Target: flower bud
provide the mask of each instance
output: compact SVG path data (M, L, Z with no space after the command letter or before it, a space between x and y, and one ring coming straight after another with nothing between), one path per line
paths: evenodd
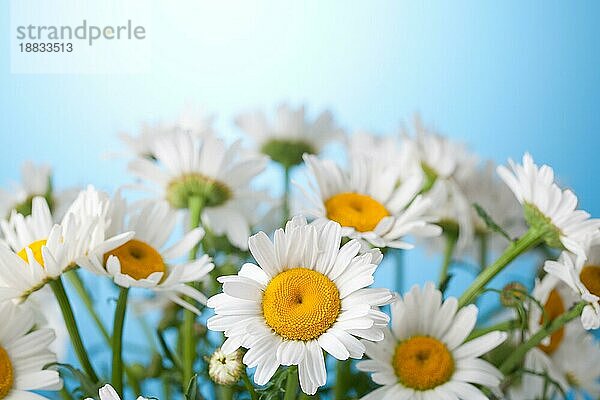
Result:
M208 372L211 379L216 383L222 385L233 385L240 379L244 370L244 366L242 360L242 353L239 349L232 353L226 355L219 347L212 355L209 360Z

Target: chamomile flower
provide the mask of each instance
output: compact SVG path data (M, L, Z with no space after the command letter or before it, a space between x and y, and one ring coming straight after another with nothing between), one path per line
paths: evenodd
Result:
M99 396L100 400L121 400L120 396L118 394L113 387L109 384L106 385L99 389ZM150 400L144 397L140 396L136 399L139 400ZM92 400L94 399L88 398L85 400Z
M288 168L300 164L304 153L313 154L318 154L327 143L341 137L342 131L336 126L332 114L328 111L324 111L312 122L306 118L304 105L295 110L284 103L278 107L274 121L269 122L264 113L257 111L239 115L236 119L236 123L243 131L252 136L261 152L267 155L273 160Z
M549 274L554 276L566 283L582 300L590 303L584 307L581 317L582 326L586 329L596 329L600 328L600 237L596 236L589 236L583 242L583 246L584 254L579 256L564 250L557 261L550 260L546 261L544 268Z
M0 300L12 299L23 301L31 294L40 289L49 281L58 278L65 272L77 266L79 259L88 253L100 249L110 250L122 244L130 238L130 232L106 239L104 229L106 225L105 217L109 204L108 197L98 192L91 186L86 190L81 192L70 207L60 224L55 224L46 200L42 197L35 197L32 201L32 210L31 215L26 216L13 212L9 220L0 221L0 227L4 234L6 243L0 243Z
M168 201L173 209L187 209L191 198L198 198L203 206L202 218L203 224L218 235L225 235L234 246L245 249L251 226L257 222L255 209L264 198L260 192L252 191L250 186L251 180L265 168L267 159L261 156L244 154L238 141L229 147L221 140L209 134L202 139L195 138L188 132L179 131L168 137L162 137L155 141L153 152L156 158L156 163L140 156L129 164L130 171L138 177L158 185L159 196Z
M229 354L241 347L248 348L243 360L249 368L257 367L254 377L255 383L265 385L281 365L297 365L301 388L306 394L313 394L327 381L323 349L339 360L362 357L366 347L357 338L377 341L383 339L383 330L390 318L376 308L391 301L392 293L386 289L367 288L373 281L373 274L381 258L381 253L377 250L359 255L360 244L353 239L340 248L342 234L339 224L332 222L319 226L309 225L303 217L296 217L283 228L276 231L273 243L262 231L249 239L249 248L259 265L246 263L237 275L219 277L219 282L223 283L223 292L209 299L208 306L214 308L216 315L209 319L207 325L210 330L223 331L227 338L222 347L224 353Z
M305 159L310 175L314 182L310 187L311 193L305 193L312 207L305 212L315 219L315 224L323 225L330 220L339 223L342 227L342 235L354 239L361 239L377 247L412 248L411 244L407 243L404 238L408 235L427 237L439 235L442 229L433 224L435 218L430 215L430 200L418 194L422 185L422 178L418 175L412 176L401 182L398 169L394 163L374 162L371 157L358 155L352 158L349 170L345 170L331 160L323 160L311 155L305 155Z
M206 296L186 283L202 280L214 267L209 257L205 255L196 260L182 263L171 262L185 255L204 237L204 231L201 227L189 231L182 239L168 247L167 242L176 229L177 213L164 201L146 203L137 210L127 215L125 202L118 193L113 199L111 213L111 224L106 231L116 234L125 230L134 232L134 236L118 247L106 250L101 248L88 254L88 256L79 260L81 266L97 274L110 276L117 285L124 287L138 287L150 289L178 304L199 314L198 308L183 300L182 296L188 296L201 303L206 303Z
M62 386L62 382L57 371L44 369L45 366L57 361L56 356L47 348L54 339L54 332L49 329L35 329L35 322L33 313L29 308L15 305L9 301L0 303L0 320L2 324L0 328L0 400L36 400L44 397L29 391L40 390L58 391Z
M239 381L245 369L242 359L243 355L242 351L238 350L229 354L225 354L221 349L217 349L211 356L208 361L208 369L209 377L216 383L220 385L232 385Z
M504 166L499 166L497 171L500 176L513 192L523 207L525 218L529 226L545 232L544 238L547 244L554 247L564 248L580 256L584 256L584 240L589 235L598 233L600 226L600 219L590 219L590 215L586 211L576 210L578 199L571 190L561 190L554 181L554 174L552 168L546 165L538 167L529 153L525 153L522 165L509 161L512 172Z
M470 305L458 310L456 299L451 297L442 302L442 293L429 283L422 288L415 286L406 294L391 305L391 329L386 329L384 341L376 343L364 342L369 360L359 362L357 366L360 370L371 373L374 382L384 386L363 397L363 400L398 399L445 399L478 400L487 398L475 384L495 388L501 383L502 374L491 364L479 357L506 341L507 333L495 331L470 341L465 342L475 325L478 311L476 306Z

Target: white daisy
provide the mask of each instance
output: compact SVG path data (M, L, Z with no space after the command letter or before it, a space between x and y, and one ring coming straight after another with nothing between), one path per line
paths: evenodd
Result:
M439 235L442 229L432 223L436 219L429 214L431 201L418 194L422 186L422 176L414 175L401 182L398 169L394 163L374 162L371 157L357 155L352 158L349 170L345 170L331 160L323 160L311 155L304 156L310 175L314 182L310 187L312 193L304 193L313 207L305 212L316 219L315 223L321 225L330 220L337 222L342 226L342 236L364 240L377 247L413 248L411 244L407 243L404 238L408 235L427 237Z
M220 385L232 385L239 381L245 369L242 359L243 355L242 351L238 350L229 354L225 354L221 349L217 349L211 356L208 361L208 373L211 380Z
M56 391L62 388L62 382L57 371L42 369L47 365L57 361L56 356L47 348L54 339L54 332L49 329L35 329L35 322L33 314L29 308L16 306L11 301L0 303L0 350L0 400L37 400L44 397L29 391L42 390Z
M433 205L432 209L445 231L458 236L457 249L462 250L473 241L474 233L474 226L472 206L459 183L464 180L468 173L476 168L478 161L476 156L470 152L463 144L441 135L429 128L425 127L418 116L415 116L415 136L406 136L405 145L409 148L409 153L416 157L426 177L422 190L431 198Z
M383 330L390 318L376 307L389 303L392 298L391 292L386 289L366 288L374 281L373 274L382 257L378 250L359 255L360 243L352 239L340 249L341 227L333 221L321 226L308 225L304 217L296 217L284 228L276 231L273 243L262 231L249 239L249 248L259 265L246 263L237 275L219 277L219 282L223 283L223 292L209 299L208 306L214 308L216 314L207 321L208 329L224 332L227 338L222 347L224 353L229 354L241 347L248 348L243 360L249 368L257 367L253 380L260 385L266 384L281 365L298 365L300 384L304 393L313 394L326 382L326 371L323 350L340 360L351 358L360 359L366 347L355 337L376 341L383 339Z
M202 140L192 137L189 133L180 131L168 137L161 138L155 142L154 151L157 163L141 157L131 162L129 168L137 176L158 185L160 194L175 209L187 208L190 197L199 197L203 203L202 221L204 226L211 229L217 235L225 234L232 244L242 249L246 248L251 225L257 222L255 210L264 197L250 187L251 180L265 168L267 161L265 157L243 154L239 141L228 147L223 141L211 135L205 136Z
M121 245L131 237L132 233L126 233L107 239L105 237L106 215L109 205L108 197L98 192L91 186L86 190L81 192L75 201L69 208L61 224L54 224L49 206L43 197L35 197L32 201L32 214L26 217L13 211L9 220L0 221L0 225L7 243L0 243L0 300L11 299L24 300L32 293L40 289L49 281L58 278L63 273L77 266L78 260L89 252L101 249L109 250Z
M552 168L546 165L539 167L535 164L530 154L526 153L523 157L523 165L515 164L511 159L509 161L512 171L503 166L499 166L497 171L500 176L513 192L518 200L523 206L525 218L530 226L546 232L545 239L548 244L555 247L563 247L580 256L584 256L583 242L588 235L597 234L600 227L600 219L590 219L590 215L586 211L576 210L577 198L571 190L561 190L554 181L554 174Z
M318 154L326 144L341 137L343 131L336 126L332 114L328 111L324 111L313 121L307 120L304 105L295 110L284 103L278 107L275 118L272 123L268 121L264 113L257 111L239 115L236 119L236 123L243 131L252 136L261 152L269 156L273 160L287 167L291 167L300 164L304 153L313 154Z
M78 260L81 266L97 274L110 276L116 284L126 288L133 287L147 288L165 296L172 301L197 313L198 309L181 298L186 295L201 303L206 303L206 296L186 283L202 280L214 267L209 257L205 255L193 261L179 263L173 262L186 254L198 244L204 235L203 228L197 228L190 231L180 240L169 246L166 244L177 228L177 213L164 201L146 203L138 209L126 215L126 203L118 193L113 199L110 218L111 224L107 229L108 233L116 235L124 231L133 231L135 236L117 248L106 250L101 248Z
M564 282L576 293L580 296L581 300L590 303L584 307L581 317L582 326L586 329L596 329L600 328L600 237L596 236L588 236L583 242L583 255L578 256L567 251L563 251L557 261L550 260L546 261L544 268L548 273L558 278Z
M121 400L120 396L118 394L113 387L109 384L106 385L99 389L99 396L100 400ZM136 399L139 400L150 400L144 397L140 396ZM93 400L95 399L88 398L85 400Z
M467 400L488 399L475 385L481 385L495 389L501 382L502 374L491 364L479 357L506 341L507 333L495 331L470 341L465 342L475 325L478 312L476 305L468 305L458 311L456 299L451 297L442 302L442 293L431 283L427 283L423 289L415 285L407 295L391 304L391 329L386 330L384 340L378 343L364 342L369 360L359 362L357 366L360 370L372 373L373 382L384 386L365 396L363 400L413 399L426 400L442 399Z

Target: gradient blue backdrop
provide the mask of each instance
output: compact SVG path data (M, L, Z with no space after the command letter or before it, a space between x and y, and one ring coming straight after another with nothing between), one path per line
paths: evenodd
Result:
M307 102L313 112L329 106L347 129L364 128L385 133L393 131L416 111L446 134L466 142L482 156L503 163L508 157L519 158L524 151L532 152L537 161L553 165L565 186L575 189L582 207L599 216L597 179L600 169L597 157L600 140L600 23L600 3L592 1L417 2L401 1L325 2L161 2L148 2L156 18L149 34L154 50L150 73L137 75L13 75L9 69L8 30L9 18L7 1L0 6L0 185L17 178L21 161L31 159L53 163L58 187L92 183L109 190L129 181L123 160L105 160L101 155L119 148L118 131L136 132L140 122L174 118L186 104L200 105L218 114L217 127L228 135L238 133L230 120L239 111L258 106L272 108L278 101ZM426 257L420 249L407 255L407 282L419 282L435 277L438 259ZM380 272L380 280L390 277L391 271Z

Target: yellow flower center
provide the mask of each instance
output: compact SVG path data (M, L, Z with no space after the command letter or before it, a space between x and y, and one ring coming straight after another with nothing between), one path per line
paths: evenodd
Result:
M597 296L600 296L600 266L589 265L584 267L580 273L580 277L581 281L590 292L591 293Z
M136 239L133 239L104 255L104 264L110 255L116 256L119 260L121 267L121 273L128 275L137 280L144 279L156 272L165 272L166 268L162 257L159 252L149 245Z
M565 312L565 305L560 295L556 289L553 289L550 294L547 301L544 305L544 312L548 322L552 321ZM537 345L541 350L548 354L554 353L560 345L564 337L564 327L561 327L550 336L550 343L547 345ZM541 324L544 321L540 321Z
M328 219L338 222L342 226L355 228L357 231L364 232L373 231L379 222L385 217L390 215L386 208L380 203L369 196L361 194L348 192L335 195L328 199L325 204Z
M9 357L5 349L0 346L0 399L4 399L8 394L13 386L14 380L14 374L12 365Z
M454 372L455 364L451 353L447 348L444 343L434 338L426 336L414 336L404 341L400 342L396 348L393 363L394 368L400 382L405 386L416 390L423 391L432 389L449 381Z
M336 285L326 276L318 272L300 267L281 272L270 281L265 290L262 303L263 313L267 324L278 334L286 339L307 341L315 339L327 331L335 322L340 312L341 306L340 294Z
M26 246L31 249L35 260L42 266L44 266L44 262L42 254L42 247L46 245L47 241L45 240L38 240ZM16 254L20 257L26 262L29 262L27 253L25 247Z

